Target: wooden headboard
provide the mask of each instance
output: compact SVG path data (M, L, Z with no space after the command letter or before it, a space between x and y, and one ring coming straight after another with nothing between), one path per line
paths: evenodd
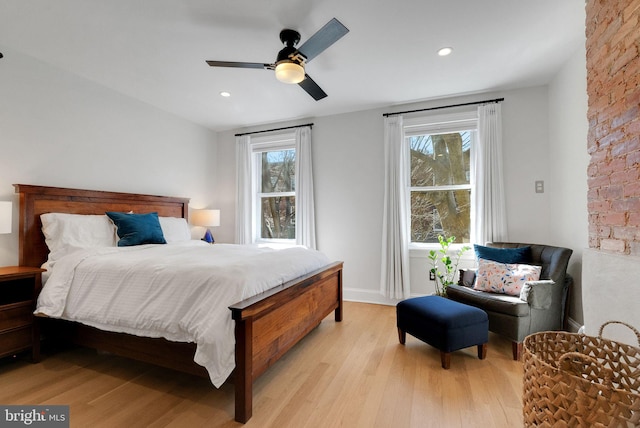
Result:
M60 213L83 214L103 214L107 211L112 211L144 213L156 211L160 216L188 218L188 198L170 197L100 191L85 190L18 184L14 184L15 190L19 195L20 200L19 217L19 266L40 267L47 259L48 251L42 231L41 214L55 212Z

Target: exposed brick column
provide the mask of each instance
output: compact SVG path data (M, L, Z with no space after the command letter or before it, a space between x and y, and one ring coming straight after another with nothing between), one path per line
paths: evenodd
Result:
M586 34L588 113L589 128L588 137L588 151L591 156L588 172L589 247L625 254L640 255L640 33L640 0L588 0L586 7Z

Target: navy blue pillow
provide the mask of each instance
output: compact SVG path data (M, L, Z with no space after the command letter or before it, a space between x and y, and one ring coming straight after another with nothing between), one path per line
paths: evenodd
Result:
M497 248L482 246L474 244L474 248L477 258L482 259L489 260L501 263L509 264L526 263L530 262L531 247L528 246L516 248Z
M106 212L106 214L113 222L117 228L117 233L119 237L118 246L130 246L146 244L166 244L166 243L159 220L157 212L141 214L114 212Z

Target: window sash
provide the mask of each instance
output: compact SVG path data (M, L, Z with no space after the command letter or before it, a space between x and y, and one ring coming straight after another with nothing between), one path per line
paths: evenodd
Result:
M430 186L426 187L422 186L409 187L410 192L425 192L434 191L465 190L469 190L474 188L471 184L465 184L463 185L452 185Z
M254 173L252 191L254 197L252 221L253 242L280 243L290 243L295 242L295 237L290 239L284 238L263 238L262 235L262 202L264 198L283 197L292 197L296 198L296 183L297 177L294 176L293 191L279 192L262 192L262 153L274 151L295 150L295 134L289 134L285 135L271 136L262 137L251 143L251 148L253 159L253 166L252 168Z
M404 121L404 135L406 144L409 144L410 137L425 135L433 135L471 131L472 135L472 142L469 154L472 160L476 149L478 124L477 111L461 113L446 115L412 118ZM454 185L411 186L411 169L410 167L406 178L407 188L407 200L409 204L408 214L410 221L413 215L411 203L412 201L411 195L415 192L421 193L455 191L468 190L472 196L475 191L475 183L473 177L473 163L471 161L469 183ZM413 229L410 225L409 230L410 235L409 240L411 246L416 248L433 246L435 243L427 243L413 240ZM470 206L469 235L473 235L473 227L474 207ZM458 246L463 243L457 242ZM409 166L412 162L408 160Z

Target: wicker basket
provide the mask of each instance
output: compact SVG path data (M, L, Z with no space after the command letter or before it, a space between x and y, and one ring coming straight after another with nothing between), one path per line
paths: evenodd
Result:
M565 332L544 332L533 334L525 338L523 359L524 369L523 413L525 426L560 427L640 427L640 348L604 339L602 335L605 326L612 323L622 324L630 328L636 335L640 346L640 333L633 326L617 321L609 321L601 326L597 337Z

